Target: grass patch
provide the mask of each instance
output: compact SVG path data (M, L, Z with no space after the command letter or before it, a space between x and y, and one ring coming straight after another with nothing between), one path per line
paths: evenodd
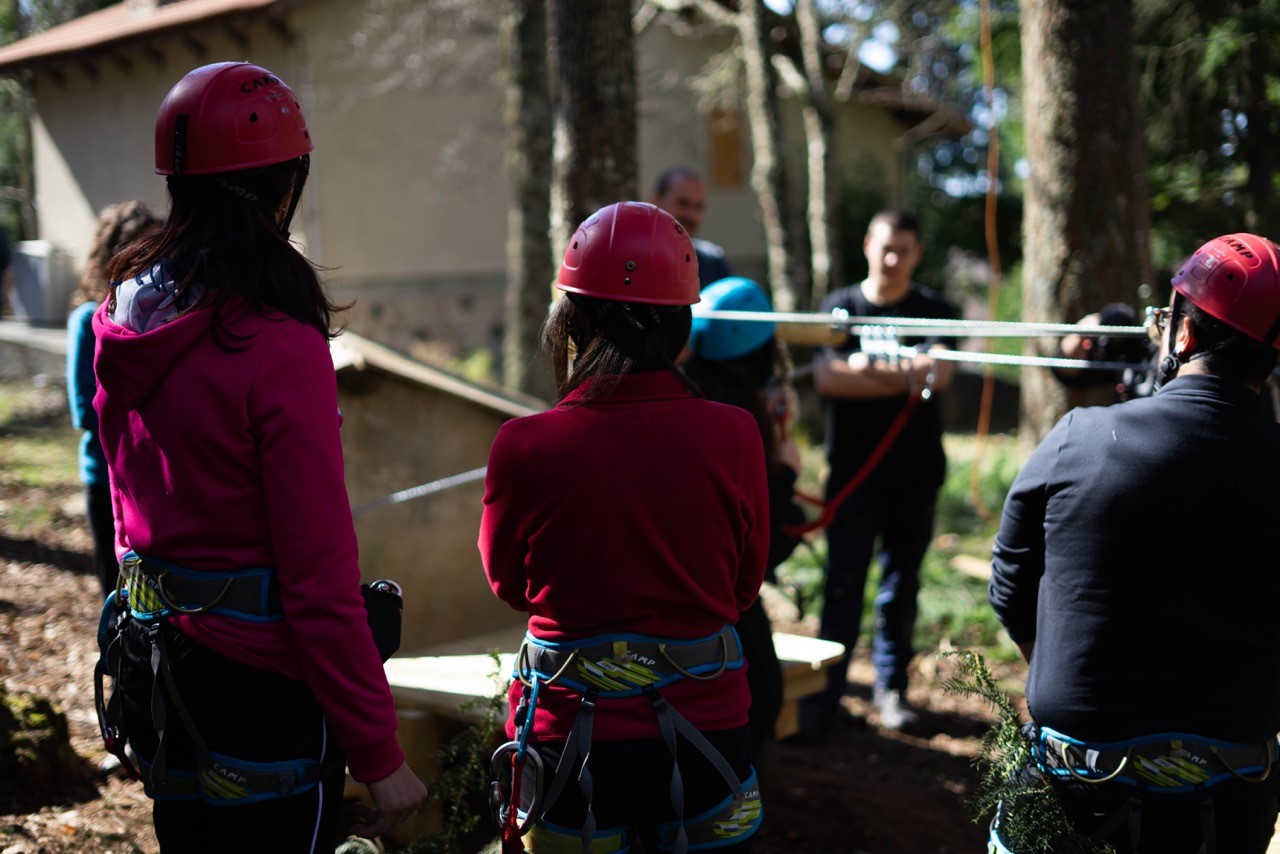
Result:
M62 510L63 504L82 490L78 475L77 450L80 432L71 427L65 391L60 384L37 387L27 383L0 383L0 531L12 538L35 538L67 522Z

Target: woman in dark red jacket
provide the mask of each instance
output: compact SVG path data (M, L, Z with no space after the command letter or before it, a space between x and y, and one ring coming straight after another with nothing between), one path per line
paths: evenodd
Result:
M687 339L698 292L697 263L688 236L674 218L652 205L627 202L606 207L581 225L568 246L557 286L568 294L555 305L543 333L562 397L555 409L504 424L491 450L479 544L491 587L514 608L529 612L529 634L511 695L510 743L494 763L546 768L538 804L527 776L519 816L529 850L546 850L552 836L582 837L596 851L624 850L637 831L649 849L747 851L761 815L747 732L749 699L744 662L732 626L758 596L769 545L768 496L760 431L746 411L701 399L673 365ZM585 785L566 785L590 750ZM684 798L671 798L673 772L680 777Z

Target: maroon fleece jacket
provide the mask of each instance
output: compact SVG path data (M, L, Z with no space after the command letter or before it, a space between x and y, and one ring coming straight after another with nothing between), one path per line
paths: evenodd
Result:
M715 634L757 599L770 541L765 459L758 427L746 410L695 398L674 374L655 372L628 376L605 399L584 403L576 392L552 410L507 422L496 437L490 456L479 545L491 589L515 609L529 612L529 630L538 637L559 641L616 633L633 633L673 639L691 639ZM745 726L750 699L743 667L706 683L683 679L661 690L664 696L701 731ZM655 715L643 697L600 701L593 733L601 740L657 737L659 733ZM566 738L581 696L554 684L541 692L533 734L543 738ZM513 705L520 695L518 681L510 693Z

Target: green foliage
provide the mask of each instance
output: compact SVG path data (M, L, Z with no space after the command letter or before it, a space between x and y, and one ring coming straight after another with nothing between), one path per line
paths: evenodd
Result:
M1001 658L1013 659L1018 654L1005 635L986 601L986 581L954 570L950 563L959 557L987 561L1003 501L1024 459L1013 437L989 437L979 458L979 445L972 436L947 436L948 476L938 496L935 540L922 565L916 631L917 647L933 648L945 643L982 646ZM811 544L797 549L778 569L780 585L805 616L820 613L826 554L825 538L820 534L811 535ZM820 449L806 449L800 488L821 494L814 484L819 480L822 461ZM865 592L865 613L871 613L879 572L879 565L872 566ZM985 517L974 505L970 484L974 465L979 466L979 494L988 513ZM870 631L870 619L863 620L863 630Z
M445 743L440 752L441 778L435 781L428 781L431 798L441 800L445 810L444 826L441 831L421 837L407 850L416 854L452 854L465 850L478 850L477 841L483 842L492 835L485 832L481 823L489 820L488 814L477 813L475 805L487 803L491 754L498 741L507 705L507 678L503 671L498 651L490 651L495 692L492 696L464 704L460 710L467 714L479 716L478 722L467 726Z
M496 384L496 366L493 352L487 348L476 348L450 362L449 369L468 380L478 383Z
M1000 807L1000 832L1009 849L1020 854L1098 854L1112 850L1109 846L1097 847L1069 824L1049 783L1040 774L1027 770L1034 768L1030 741L1021 733L1022 723L1018 710L993 677L982 655L969 649L939 653L956 664L957 675L943 683L943 689L949 693L981 699L997 714L997 721L984 736L974 763L980 774L979 786L967 803L975 823L989 819Z

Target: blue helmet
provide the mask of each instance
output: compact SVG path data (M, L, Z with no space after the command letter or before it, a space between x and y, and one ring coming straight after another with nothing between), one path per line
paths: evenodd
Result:
M701 291L700 303L694 305L690 344L693 354L704 359L719 361L737 358L758 349L775 335L775 323L771 321L755 321L712 319L702 315L708 311L772 312L771 301L761 286L754 281L741 277L727 277L713 283Z

